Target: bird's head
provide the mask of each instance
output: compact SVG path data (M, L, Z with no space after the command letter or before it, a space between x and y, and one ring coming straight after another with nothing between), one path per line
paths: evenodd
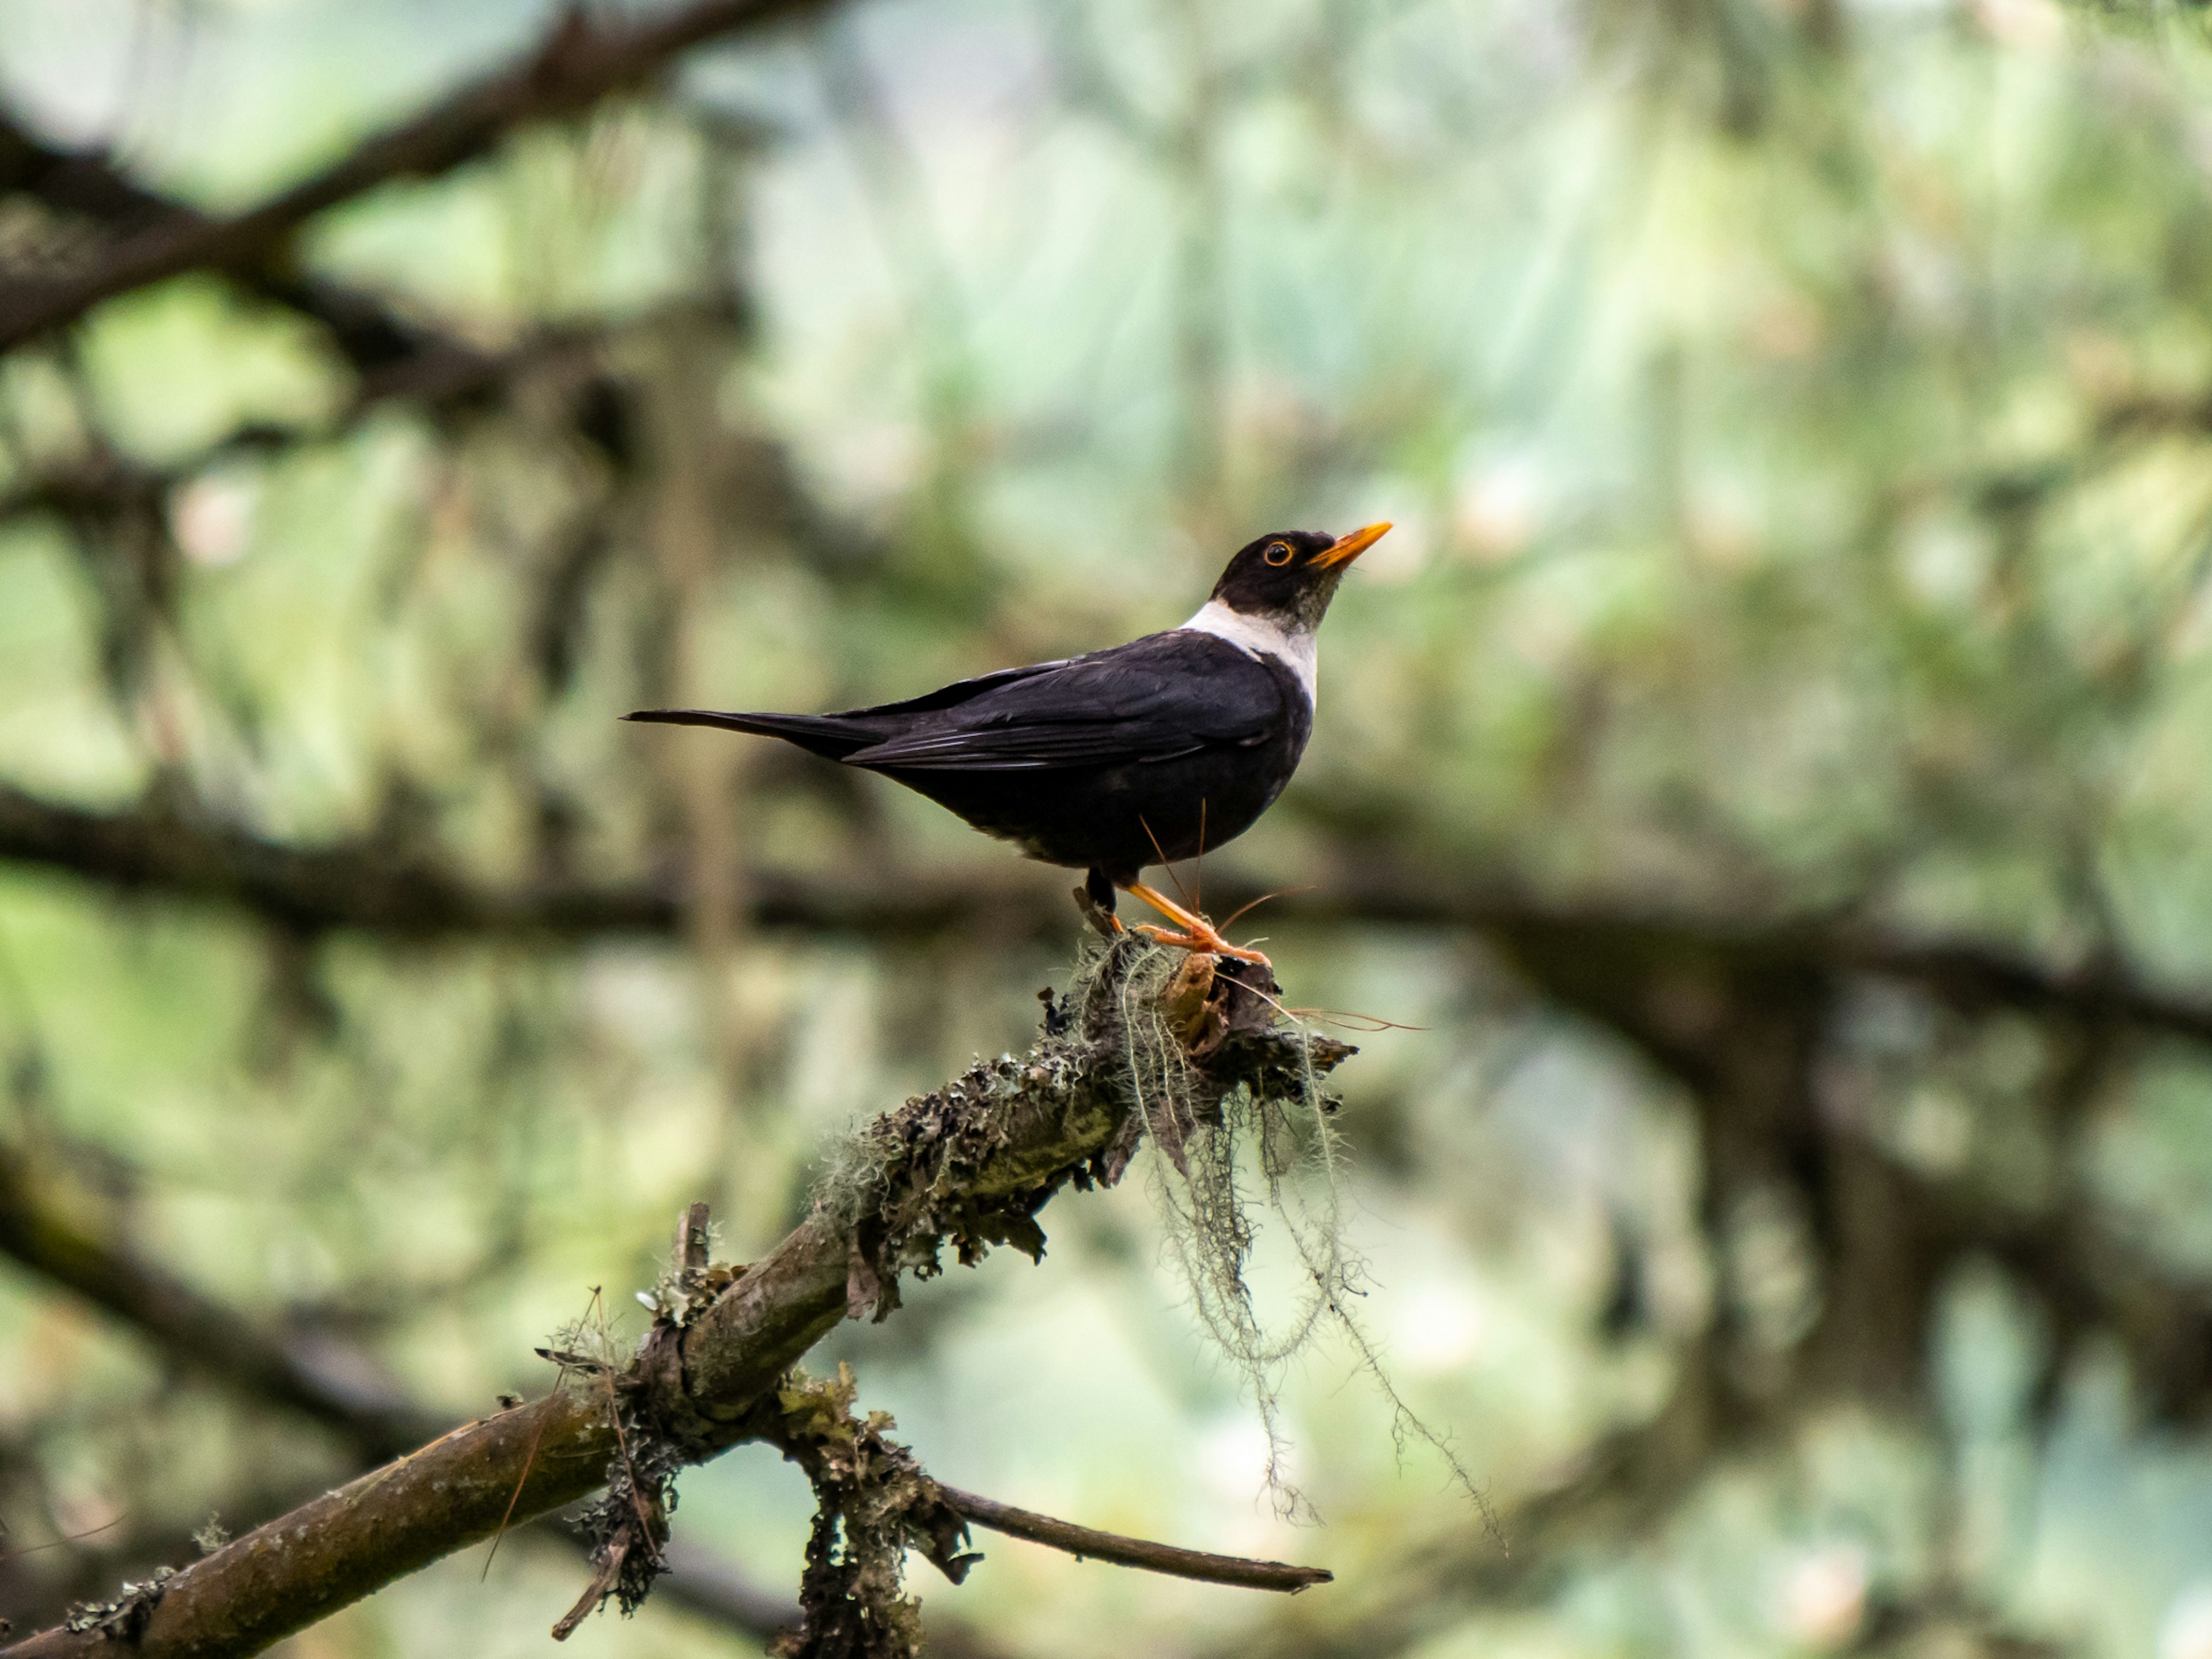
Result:
M1240 615L1267 618L1292 631L1310 632L1318 627L1341 578L1352 562L1390 529L1390 523L1381 521L1339 538L1310 532L1278 532L1250 542L1233 556L1212 591L1211 599Z

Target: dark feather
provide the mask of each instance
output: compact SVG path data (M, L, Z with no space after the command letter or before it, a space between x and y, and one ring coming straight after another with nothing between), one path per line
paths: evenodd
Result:
M737 713L698 709L654 709L633 712L623 717L631 721L711 727L781 738L820 756L839 760L879 740L881 731L843 716L761 713Z
M1238 836L1273 801L1294 769L1311 730L1311 701L1286 663L1255 657L1212 635L1178 629L1083 657L1000 671L897 702L822 715L672 709L639 712L631 720L714 726L781 738L822 756L888 775L1043 860L1090 870L1126 885L1148 861L1182 859Z
M1284 721L1285 709L1274 675L1242 650L1209 635L1178 630L1151 635L1121 647L977 683L969 695L929 711L908 714L911 705L857 712L850 717L867 720L896 715L898 724L880 742L843 757L852 764L881 771L998 771L1122 765L1168 760L1217 746L1244 746L1261 741Z
M836 718L856 719L915 715L951 708L997 688L1059 670L1083 659L1061 659L1038 664L1008 668L964 679L910 699L848 711Z

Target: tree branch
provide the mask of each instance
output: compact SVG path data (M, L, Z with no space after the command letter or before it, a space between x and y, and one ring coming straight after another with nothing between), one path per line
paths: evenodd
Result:
M0 494L0 519L47 511L74 519L111 520L132 510L159 510L179 484L226 462L270 456L311 441L341 436L375 407L386 401L415 400L434 409L450 409L489 395L524 373L599 353L610 331L600 328L547 328L504 351L484 351L455 340L427 340L421 350L386 361L361 377L349 404L326 424L304 428L255 422L244 423L179 463L154 467L109 447L42 468Z
M46 143L15 120L0 112L0 194L21 194L34 199L64 221L96 225L105 238L100 250L155 227L208 223L204 214L138 184L103 150L65 149ZM373 380L423 359L454 360L486 355L425 324L399 315L381 296L349 284L265 264L227 271L254 293L324 325L332 342L365 380ZM64 240L60 257L66 260L72 251Z
M301 1412L338 1435L364 1463L386 1460L441 1432L450 1422L411 1403L387 1382L375 1357L350 1342L274 1330L194 1290L146 1261L143 1255L85 1226L56 1200L54 1182L37 1178L19 1156L0 1146L0 1251L28 1270L101 1308L135 1328L165 1353L247 1400L272 1402ZM661 1593L677 1603L759 1637L797 1621L797 1604L765 1592L711 1551L672 1545ZM72 1598L118 1575L185 1555L190 1537L167 1532L102 1540L89 1559L71 1561L62 1578ZM272 1503L264 1492L247 1512L290 1509L313 1490ZM532 1529L573 1552L580 1541L566 1531ZM977 1644L963 1632L954 1643L973 1650Z
M615 25L596 23L588 11L571 9L556 31L526 57L363 142L344 157L258 208L231 218L211 218L181 209L161 215L125 235L88 269L60 275L19 277L0 288L0 352L77 318L100 301L192 270L245 270L273 261L306 220L391 180L442 174L485 152L510 130L524 123L573 115L612 91L647 78L678 54L719 36L817 9L825 0L697 0L697 3Z
M1992 945L1899 939L1846 923L1781 921L1761 925L1602 903L1565 903L1534 896L1504 884L1486 884L1402 868L1370 850L1346 857L1324 889L1275 898L1267 915L1298 923L1467 927L1499 938L1544 987L1617 1023L1596 1001L1595 980L1620 978L1624 966L1671 962L1771 981L1865 975L1909 981L1952 1007L2060 1013L2212 1043L2212 1000L2148 986L2117 963L2055 969ZM676 933L682 926L684 896L676 884L562 883L501 887L358 840L302 849L216 820L151 807L107 814L52 802L0 782L0 860L56 867L116 888L236 904L300 933L354 927L416 941L470 936ZM933 936L985 919L1003 936L1064 938L1068 911L1054 883L1032 879L1006 871L903 875L878 883L760 872L748 878L756 926L884 937ZM1260 894L1217 877L1224 913Z
M142 1329L175 1358L234 1388L296 1410L337 1432L363 1455L386 1458L439 1431L440 1419L416 1408L389 1382L371 1358L349 1344L272 1332L85 1228L56 1199L54 1187L11 1150L0 1146L0 1253Z
M1006 1241L1042 1249L1033 1215L1061 1186L1118 1180L1139 1133L1124 1097L1121 1035L1111 995L1091 1000L1110 1012L1088 1030L1042 1042L1024 1058L983 1064L879 1120L871 1140L885 1159L842 1212L826 1200L763 1260L744 1269L684 1319L662 1318L629 1366L465 1426L227 1545L98 1620L48 1630L5 1650L15 1659L101 1652L107 1628L128 1630L143 1656L251 1655L399 1577L520 1522L586 1496L604 1482L618 1441L614 1416L647 1425L686 1462L697 1462L764 1431L760 1409L791 1366L842 1318L895 1308L900 1268L929 1263L948 1244L969 1261ZM1197 1073L1208 1092L1251 1082L1280 1093L1303 1074L1304 1054L1290 1038L1246 1023ZM1312 1053L1316 1069L1328 1071L1351 1051L1324 1041ZM1108 971L1124 972L1131 952L1123 949Z
M996 1531L1085 1559L1095 1559L1156 1573L1223 1584L1293 1593L1334 1579L1326 1570L1200 1552L1101 1531L1008 1505L934 1481L934 1489L945 1505L966 1520Z
M580 382L574 425L622 466L629 462L622 385L605 371L609 344L727 302L684 299L632 316L540 328L507 347L489 349L401 311L382 295L327 277L269 264L226 271L251 293L319 324L356 373L350 399L331 421L300 427L249 421L178 462L151 467L106 446L76 459L52 463L0 494L0 518L42 510L96 524L162 510L172 490L211 467L341 436L381 404L404 400L444 414L491 402L525 374L574 373ZM58 149L0 113L0 193L25 193L58 215L90 222L112 238L125 238L155 223L205 222L202 215L137 185L102 152ZM755 527L785 534L833 576L874 563L881 553L872 537L823 507L807 490L783 446L760 435L723 434L734 496L722 509Z
M287 928L310 934L334 927L361 927L417 939L471 933L575 933L673 931L680 918L675 898L647 887L544 886L499 892L367 842L337 843L323 848L297 848L222 823L159 809L108 814L54 804L0 783L0 858L65 870L129 890L143 890L240 904Z

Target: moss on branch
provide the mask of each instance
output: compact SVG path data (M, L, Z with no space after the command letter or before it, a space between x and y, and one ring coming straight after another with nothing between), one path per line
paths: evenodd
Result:
M794 1363L842 1319L895 1310L901 1273L936 1272L946 1247L969 1263L1000 1243L1042 1251L1036 1212L1062 1186L1109 1183L1121 1176L1145 1127L1130 1094L1120 997L1096 993L1120 986L1148 948L1124 942L1097 957L1083 971L1091 992L1073 1012L1048 1006L1045 1034L1028 1054L982 1063L867 1125L823 1187L810 1215L763 1259L735 1273L690 1264L679 1273L682 1302L664 1312L626 1367L467 1425L183 1566L132 1603L137 1651L158 1657L252 1655L402 1576L599 1489L617 1460L672 1447L686 1464L771 1431L778 1389ZM1267 1089L1334 1068L1352 1049L1272 1025L1263 1000L1224 972L1213 994L1226 1035L1191 1069L1198 1111L1246 1085ZM63 1625L0 1650L9 1659L100 1653L110 1639L103 1630Z

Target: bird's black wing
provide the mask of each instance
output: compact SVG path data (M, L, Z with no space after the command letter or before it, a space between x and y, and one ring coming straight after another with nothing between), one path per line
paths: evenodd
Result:
M909 728L915 716L952 707L990 690L1030 676L1050 672L1066 665L1063 660L1007 669L954 683L923 696L902 702L824 715L678 708L639 710L623 717L631 721L711 727L780 738L824 757L841 760Z
M1256 744L1278 731L1287 713L1275 675L1247 653L1208 634L1176 630L1148 636L1115 649L964 684L978 688L953 702L938 702L962 688L951 688L908 704L854 713L867 717L912 712L903 728L843 757L851 764L884 771L1002 771L1120 764L1169 759L1209 747Z
M866 721L878 717L916 715L951 708L1000 688L1042 675L1052 674L1088 659L1062 659L1000 670L954 682L931 692L898 702L846 711L832 718Z

